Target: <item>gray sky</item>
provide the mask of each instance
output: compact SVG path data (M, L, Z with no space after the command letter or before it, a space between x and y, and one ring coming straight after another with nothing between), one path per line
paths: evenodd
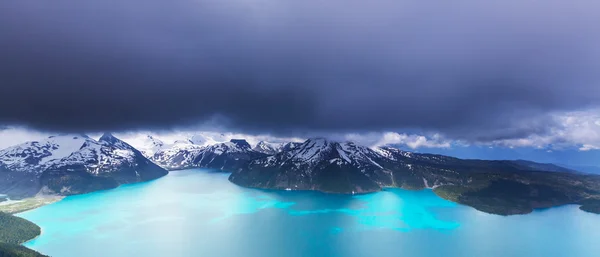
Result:
M462 0L452 1L393 0L359 1L355 0L305 1L277 0L145 0L37 1L0 1L0 124L28 126L35 129L64 132L143 129L147 130L198 127L217 127L239 132L290 135L302 133L332 133L398 131L425 131L470 141L506 140L553 133L564 124L555 114L591 110L600 106L600 2L591 0L501 1Z

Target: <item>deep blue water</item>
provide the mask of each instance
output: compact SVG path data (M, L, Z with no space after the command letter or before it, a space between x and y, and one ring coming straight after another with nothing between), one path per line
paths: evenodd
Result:
M539 211L526 215L505 217L487 214L443 200L430 191L409 191L394 189L372 194L354 196L304 192L271 191L242 188L228 182L226 174L200 170L175 171L165 177L152 182L123 186L113 190L69 197L62 201L18 215L39 224L43 230L42 236L24 245L55 257L134 256L271 257L342 256L346 257L365 256L435 256L459 257L472 256L498 257L565 256L600 256L600 216L578 210L576 206L568 206Z

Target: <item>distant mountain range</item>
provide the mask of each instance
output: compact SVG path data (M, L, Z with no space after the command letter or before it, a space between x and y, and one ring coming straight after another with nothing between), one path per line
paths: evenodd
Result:
M464 159L472 159L495 160L501 159L512 160L522 159L542 163L553 163L559 166L565 167L582 172L600 174L600 150L588 150L584 151L577 147L559 147L555 148L549 147L545 148L529 147L509 147L478 145L454 145L448 148L422 147L415 151L426 153L431 153L456 157ZM392 145L400 149L413 151L414 150L402 145Z
M252 146L245 139L235 139L225 140L225 137L220 137L214 138L209 136L197 135L177 139L171 143L167 143L151 135L146 135L141 141L138 137L137 141L141 150L145 156L159 165L169 170L176 170L194 168L205 168L231 171L243 168L251 160L274 154L286 149L290 149L300 144L296 142L274 143L263 141L259 141L256 145Z
M229 142L219 143L203 147L199 147L193 144L187 144L183 145L177 144L172 148L158 151L150 158L160 165L169 169L184 169L198 167L225 170L230 171L240 169L251 160L262 157L267 156L267 154L253 150L249 143L242 139L238 140L233 139Z
M511 161L477 160L465 160L442 155L414 153L391 147L370 148L350 142L336 142L321 138L309 139L302 143L295 142L277 143L262 141L252 145L243 139L226 139L197 135L167 142L149 135L138 137L135 143L137 149L110 134L105 134L98 141L83 135L63 135L26 143L0 150L0 193L15 198L31 196L39 193L65 195L77 194L112 188L122 184L146 181L164 176L168 170L195 168L206 168L231 172L230 181L241 186L285 190L315 190L330 193L366 193L397 187L411 190L430 189L443 198L470 206L486 212L504 215L528 213L537 208L544 208L567 204L580 204L583 210L595 212L600 205L600 176L582 173L554 164L545 164L522 160Z

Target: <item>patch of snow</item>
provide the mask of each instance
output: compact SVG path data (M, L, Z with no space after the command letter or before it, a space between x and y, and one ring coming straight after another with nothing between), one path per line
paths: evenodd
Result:
M116 149L113 153L118 156L125 158L133 158L134 154L131 150Z
M50 137L47 142L48 143L52 144L56 147L50 156L45 157L40 160L39 164L43 164L47 162L52 160L61 159L67 157L81 148L86 140L86 138L79 136L68 136L60 136Z
M33 141L10 147L0 151L0 163L2 163L11 170L29 172L40 172L40 169L47 165L65 158L77 151L85 144L83 143L94 140L85 136L79 135L63 135L59 136L52 136L39 141Z

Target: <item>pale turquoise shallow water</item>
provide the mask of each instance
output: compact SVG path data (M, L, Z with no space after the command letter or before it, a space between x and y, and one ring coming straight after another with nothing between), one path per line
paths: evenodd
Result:
M25 245L53 257L138 256L266 257L345 256L443 256L454 257L477 256L493 257L570 256L600 256L600 215L585 213L572 206L554 208L522 216L504 217L486 214L439 198L431 191L389 190L372 194L356 196L324 194L315 192L297 192L271 191L241 188L228 182L226 174L201 170L176 171L163 178L152 182L125 186L112 190L83 195L68 197L62 201L18 215L41 225L44 234Z

